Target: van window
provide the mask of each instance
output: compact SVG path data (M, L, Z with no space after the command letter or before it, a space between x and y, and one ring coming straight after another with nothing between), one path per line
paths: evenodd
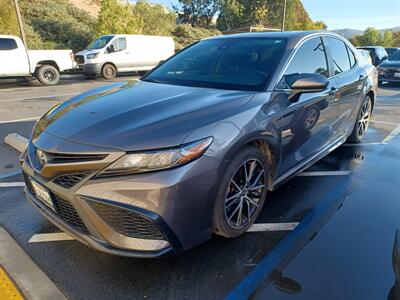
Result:
M101 49L105 47L113 37L112 35L108 36L102 36L93 41L88 45L86 49L90 50Z
M119 52L124 50L127 48L126 43L126 39L125 37L122 37L115 39L107 49L107 53Z
M18 48L15 40L14 39L6 38L0 38L0 51L3 50L11 50L16 49Z

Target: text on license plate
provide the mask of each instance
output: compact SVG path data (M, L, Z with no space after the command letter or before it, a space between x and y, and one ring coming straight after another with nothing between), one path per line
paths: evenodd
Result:
M35 181L31 179L30 178L30 182L32 186L34 193L39 200L40 200L49 207L54 210L54 205L49 192L47 189L40 184Z

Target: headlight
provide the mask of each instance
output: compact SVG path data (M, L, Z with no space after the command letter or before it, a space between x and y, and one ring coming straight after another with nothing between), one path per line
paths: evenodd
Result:
M200 157L206 151L213 141L212 136L204 139L184 145L181 147L163 150L137 153L127 154L112 164L99 174L98 177L106 177L116 175L122 175L139 173L166 169L182 165L192 161Z
M89 59L94 59L98 57L99 53L93 53L89 54L86 56L88 60Z

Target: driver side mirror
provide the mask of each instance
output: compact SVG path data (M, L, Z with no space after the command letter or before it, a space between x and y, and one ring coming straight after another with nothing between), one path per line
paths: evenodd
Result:
M291 90L291 92L288 98L291 101L297 101L302 93L311 93L318 92L322 91L326 89L329 83L326 77L320 74L312 73L303 73L301 74L295 74L286 76L285 79L289 86Z

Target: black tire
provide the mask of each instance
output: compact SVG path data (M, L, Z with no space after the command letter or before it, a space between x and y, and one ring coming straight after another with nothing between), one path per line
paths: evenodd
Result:
M348 138L347 141L350 143L361 143L362 139L367 131L372 111L372 101L370 97L366 96L363 101L360 108L353 130L351 134ZM359 127L361 126L362 128Z
M51 65L42 65L37 71L37 77L41 84L46 85L46 86L55 85L59 83L60 78L60 74L57 68Z
M115 78L117 74L117 70L115 66L111 64L107 63L102 67L101 74L104 79L113 79Z
M34 77L28 77L27 76L26 81L29 85L30 86L42 86L41 82L36 78Z
M261 210L266 199L269 167L267 159L257 147L247 146L240 151L229 164L222 178L218 192L213 214L213 229L216 234L222 236L229 238L237 237L243 234L254 222L257 218ZM245 182L245 173L244 164L247 164L248 176L252 167L254 169L249 181ZM239 223L238 216L239 212L243 213ZM251 197L250 202L245 198ZM253 188L259 188L256 190L252 190L251 185ZM261 166L263 173L261 176ZM238 188L242 188L241 193Z

